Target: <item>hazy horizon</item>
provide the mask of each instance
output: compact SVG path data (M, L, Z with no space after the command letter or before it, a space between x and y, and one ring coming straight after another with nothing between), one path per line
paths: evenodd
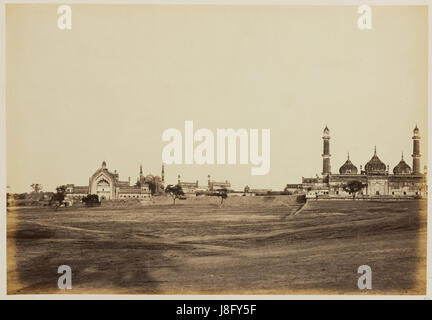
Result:
M380 159L393 170L400 160L403 151L405 161L412 167L412 138L414 126L419 125L421 140L421 169L427 162L428 51L427 6L392 7L372 6L373 30L358 30L357 25L357 6L234 6L212 5L72 5L72 30L58 30L57 25L57 5L6 4L6 66L7 178L8 192L27 192L32 183L41 183L45 192L63 184L88 185L89 178L106 160L109 171L117 170L121 180L136 182L141 163L145 174L160 175L164 143L161 138L164 129L176 128L184 132L184 120L193 120L195 129L207 128L215 132L219 128L271 129L271 153L270 172L264 176L251 176L250 165L165 165L165 180L167 184L176 182L179 173L182 181L199 181L201 185L207 185L207 175L218 181L229 180L236 191L245 187L282 190L287 183L301 183L301 177L313 177L322 171L322 133L326 124L330 130L331 171L336 174L348 155L359 170L373 155L375 145Z

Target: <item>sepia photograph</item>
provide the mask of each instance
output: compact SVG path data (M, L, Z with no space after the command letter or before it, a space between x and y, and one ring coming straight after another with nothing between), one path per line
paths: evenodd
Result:
M52 3L4 3L4 36L6 203L5 209L6 255L6 292L8 296L54 294L109 295L261 295L427 296L429 96L429 7L425 5L305 5L217 3ZM194 312L185 305L176 314Z

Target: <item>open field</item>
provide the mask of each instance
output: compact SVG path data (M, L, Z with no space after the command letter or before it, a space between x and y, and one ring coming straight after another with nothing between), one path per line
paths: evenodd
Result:
M8 294L65 292L57 289L57 266L64 264L71 266L73 288L64 293L121 293L186 294L196 293L217 294L241 293L245 294L332 293L363 293L357 287L357 267L367 264L372 268L373 289L366 293L425 294L426 278L426 201L310 201L300 212L295 212L302 206L292 197L254 197L259 199L230 199L220 208L216 198L178 201L176 206L166 203L147 206L84 208L61 208L56 212L48 208L12 208L8 210Z

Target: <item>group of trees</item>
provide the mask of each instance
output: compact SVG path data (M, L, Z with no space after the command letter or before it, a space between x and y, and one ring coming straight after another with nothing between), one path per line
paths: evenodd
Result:
M49 201L49 206L53 207L57 212L57 210L64 202L66 195L66 186L62 185L56 188L56 193L54 193ZM98 195L92 194L90 194L85 197L82 198L82 202L87 206L89 207L98 206L100 205L100 201Z

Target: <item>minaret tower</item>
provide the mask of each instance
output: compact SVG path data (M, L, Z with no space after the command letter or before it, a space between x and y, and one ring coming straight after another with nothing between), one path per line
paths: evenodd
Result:
M421 174L420 169L420 160L421 156L420 151L420 141L419 130L417 126L417 124L415 128L413 131L413 138L412 136L413 142L413 152L412 156L413 158L413 169L412 173L416 175Z
M323 176L327 175L331 173L330 156L330 144L329 140L330 140L329 130L327 126L326 126L323 132L323 138L322 136L323 142L323 155L322 153L323 161L323 170L322 174Z
M161 179L161 180L164 185L165 179L165 175L164 164L162 164Z

